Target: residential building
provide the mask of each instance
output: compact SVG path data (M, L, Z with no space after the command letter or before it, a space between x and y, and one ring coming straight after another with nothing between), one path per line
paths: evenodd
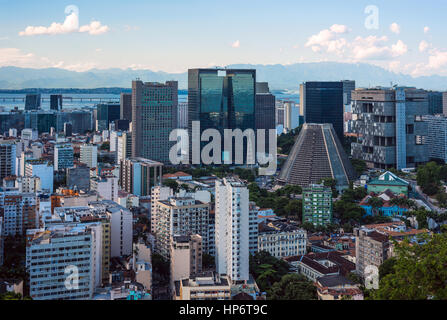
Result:
M97 166L97 162L98 154L97 145L91 144L82 144L80 148L80 162L86 164L88 168L96 168Z
M255 202L249 202L249 255L253 255L258 252L258 213L259 207L257 207Z
M4 261L4 237L3 216L0 216L0 267L3 265Z
M273 257L280 258L291 256L306 255L307 239L307 233L305 230L301 229L294 225L279 221L276 221L267 223L268 224L261 223L259 227L258 244L258 250L269 252Z
M357 284L343 276L337 275L329 275L317 279L316 284L317 288L318 300L363 300L364 296L359 284Z
M50 228L29 230L27 234L26 255L26 264L29 275L30 295L33 300L87 300L93 297L95 285L95 272L101 270L98 262L101 252L101 228L97 225L73 225L54 226ZM71 274L78 274L77 282L67 282Z
M339 139L343 139L343 124L344 102L344 95L348 89L344 90L345 82L341 81L326 82L318 81L309 81L300 85L300 113L304 118L304 123L315 123L322 124L327 123L332 125ZM346 82L346 88L350 88L352 87L350 82Z
M16 156L17 158L16 149L16 144L12 141L4 140L0 142L0 181L9 176L15 175L16 171Z
M337 184L336 188L340 191L349 188L349 183L355 179L356 175L355 171L345 152L340 140L331 124L319 124L305 123L302 128L281 170L278 180L280 184L287 184L298 185L302 187L306 187L311 184L315 184L326 178L332 178L336 180Z
M90 179L90 190L97 192L98 196L103 199L113 201L118 203L118 177L98 177Z
M144 288L144 292L147 294L151 294L152 290L152 251L150 246L140 241L134 245L133 256L133 264L132 268L135 272L135 278L136 282L142 284Z
M352 158L364 160L369 168L389 169L393 167L398 169L413 168L428 161L428 146L426 142L428 130L427 123L423 121L423 115L428 114L428 105L427 92L423 90L412 88L399 87L390 89L383 88L369 89L358 89L353 92L352 97L353 120L354 124L353 130L358 136L358 141L352 144Z
M332 222L332 213L333 209L332 198L332 191L330 187L326 187L323 185L317 185L313 184L308 187L303 189L302 197L303 215L302 219L303 223L307 222L311 223L315 226L324 226Z
M23 177L17 177L17 178L15 182L15 186L21 194L22 193L40 193L42 190L41 181L39 177L34 176L34 177L25 176Z
M134 158L130 158L120 161L120 185L122 189L137 196L145 196L150 195L152 187L160 185L162 180L162 168L163 164L159 162L139 157Z
M150 204L151 208L150 211L151 229L151 233L155 234L156 230L156 226L158 225L158 212L157 207L156 205L158 201L163 201L168 200L168 198L173 196L173 191L171 188L158 185L160 186L155 186L151 188Z
M117 145L117 164L121 164L121 162L132 156L132 137L131 133L126 131L127 132L123 132L121 136L118 136Z
M159 200L154 203L156 213L155 238L156 236L155 250L164 257L170 259L171 239L173 236L182 235L199 234L202 238L202 242L203 252L208 253L208 229L209 203L204 203L189 197L172 197L167 200Z
M215 255L217 273L228 276L233 283L239 283L249 280L249 192L246 185L240 180L233 178L224 178L223 181L216 180L215 191L215 218L216 226L215 243L216 257Z
M4 236L21 236L25 235L27 229L39 228L39 199L36 194L28 193L21 193L17 191L2 191L0 194L0 214L3 218L3 228L2 232Z
M202 272L202 237L198 234L189 234L191 235L175 236L172 237L170 250L171 286L173 288L175 282L181 280L190 278L193 276Z
M50 193L54 192L53 191L53 185L54 173L53 166L48 161L42 160L27 160L25 163L25 176L31 177L35 176L40 178L42 191L43 190Z
M57 145L54 149L54 170L57 171L72 168L74 165L73 161L74 155L73 147L70 145Z
M171 131L177 127L178 97L178 85L177 81L168 81L164 84L160 83L146 83L139 80L132 82L132 157L141 157L165 163L170 163L169 154L171 147L175 144L169 138Z
M188 279L179 280L174 282L175 289L173 296L174 300L231 300L231 284L227 276L223 276L212 272L205 272L205 273L193 276Z

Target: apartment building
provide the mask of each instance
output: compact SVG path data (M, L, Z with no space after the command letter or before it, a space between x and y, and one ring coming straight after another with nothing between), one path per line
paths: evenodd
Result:
M274 221L276 222L261 223L259 227L258 246L259 251L264 251L268 252L273 256L277 258L281 258L289 256L306 255L307 237L307 233L306 231L288 223L279 221Z
M39 199L35 193L22 193L15 191L4 191L0 193L0 214L3 218L3 236L18 236L25 235L27 229L34 229L39 227Z
M202 274L196 275L188 279L179 280L175 282L174 300L231 300L231 284L228 277L212 273L213 272L207 272Z
M171 286L173 290L174 284L178 280L188 279L192 276L202 273L202 237L197 234L192 235L180 236L172 236L170 255L171 277Z
M80 162L85 164L90 168L96 168L97 166L97 159L98 155L97 146L95 145L89 144L85 144L80 146Z
M332 191L330 187L326 187L323 185L317 185L313 184L308 187L303 189L303 196L302 200L303 212L303 216L302 221L311 223L315 226L324 226L332 222L332 213L333 209L332 198Z

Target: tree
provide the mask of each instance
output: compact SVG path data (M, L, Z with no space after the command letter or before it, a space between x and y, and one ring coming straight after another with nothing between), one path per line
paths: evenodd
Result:
M336 188L337 182L337 180L333 178L325 178L320 181L324 186L329 187L330 187L332 191L332 197L335 198L338 196L338 192Z
M174 193L178 192L179 186L177 182L175 180L171 179L166 179L163 181L163 185L164 185L171 188L171 190L172 188Z
M302 200L290 200L288 204L287 204L285 208L286 214L288 216L296 216L301 219L302 213Z
M390 274L394 272L394 268L396 263L396 259L393 257L388 259L387 259L380 265L379 270L379 278L381 279Z
M365 161L357 159L351 159L351 163L355 170L358 176L359 176L365 171L366 171L367 166Z
M269 253L265 251L261 251L250 257L249 264L250 268L250 272L256 280L257 284L261 291L265 291L270 288L272 284L281 280L281 278L289 272L289 267L288 263L283 260L278 259L274 257Z
M391 273L380 279L379 288L372 293L372 298L380 300L423 300L430 299L443 300L447 299L447 267L447 234L435 234L426 244L412 244L407 240L395 245L396 261Z
M439 206L444 207L446 207L447 205L447 194L444 192L440 192L436 195L436 199L438 202Z
M439 192L440 186L440 175L441 171L439 166L434 162L430 162L425 165L418 167L417 174L417 184L421 187L423 192L428 195L432 196Z
M302 275L294 274L288 274L283 276L279 282L273 284L271 288L267 292L267 298L270 300L317 300L317 290L315 285L310 281Z
M369 197L367 204L372 207L372 210L373 214L377 216L380 213L379 208L383 207L384 202L382 198L376 197L371 197L370 199Z
M100 147L100 151L101 150L109 151L110 149L110 143L107 141L106 141L102 143Z

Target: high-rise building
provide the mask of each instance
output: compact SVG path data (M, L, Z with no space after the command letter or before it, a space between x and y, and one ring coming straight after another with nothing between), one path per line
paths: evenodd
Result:
M426 141L428 148L428 153L429 159L438 159L443 161L447 164L447 117L442 114L438 114L436 115L424 115L423 120L427 123L428 127L428 132Z
M151 188L160 185L162 180L162 163L138 157L136 158L129 158L121 161L120 164L120 180L119 178L121 188L127 192L139 196L146 196L151 194Z
M352 156L356 159L364 160L370 168L378 168L382 169L395 168L399 169L415 167L428 161L428 154L426 140L428 130L427 123L422 120L422 116L428 114L428 107L427 92L419 89L398 87L390 89L383 88L369 89L358 89L353 92L352 100L353 114L353 132L359 136L358 141L352 144Z
M16 149L16 144L12 141L8 140L0 141L0 182L4 178L8 176L15 175L16 171L16 156L17 158Z
M97 145L89 144L85 144L80 146L80 162L85 164L90 168L96 168L97 166L97 157L98 153L97 149Z
M4 262L4 239L3 222L3 218L4 217L0 216L0 266L2 266Z
M108 104L98 104L97 107L97 117L96 121L97 126L96 129L98 131L107 130L109 126L110 123L118 119L120 119L120 104L110 103L106 103Z
M25 176L31 176L29 177L35 176L39 177L41 181L41 188L47 192L52 193L53 191L53 185L54 171L53 166L48 161L42 160L27 160L24 166L24 170Z
M121 93L120 96L120 119L132 121L132 94L130 93Z
M256 70L252 69L219 69L188 69L188 129L190 140L189 152L192 163L200 162L200 150L192 150L193 145L192 142L195 136L201 136L203 132L208 129L214 129L218 130L222 138L224 137L224 129L239 129L243 131L256 128L255 117L256 95ZM223 140L222 143L222 154L219 158L225 160L233 160L235 153L231 150L225 150ZM200 121L200 128L199 132L193 132L192 122ZM242 150L246 150L247 139L244 139ZM244 152L243 159L247 159L248 154ZM201 149L207 142L201 142ZM229 157L229 151L232 154L232 158Z
M442 112L446 117L447 115L447 92L443 92L442 99L443 99L442 106Z
M118 137L117 146L117 164L121 164L121 161L123 161L126 159L131 157L132 153L132 136L130 132L123 132L121 136Z
M39 94L26 94L25 103L25 110L36 110L40 109L41 105L41 95Z
M340 81L328 82L321 82L313 81L311 82L306 82L300 85L300 113L304 118L304 123L319 123L317 124L329 123L333 125L335 131L340 139L343 139L343 125L344 103L344 82ZM346 94L346 100L348 97Z
M178 107L178 115L177 128L182 129L187 129L188 127L188 103L186 102L179 102Z
M63 96L60 94L52 94L54 95L50 95L50 109L53 110L58 110L56 111L62 110L63 100Z
M156 205L158 201L163 201L168 200L170 196L171 198L173 195L173 191L171 188L158 185L160 186L155 186L151 188L151 198L150 196L151 202L150 201L151 209L150 213L151 227L151 233L155 234L158 222L158 212L157 207Z
M35 193L21 193L17 191L5 191L0 193L0 214L3 218L3 236L21 236L25 235L27 229L39 228L39 199Z
M351 99L352 91L354 91L356 87L355 81L351 80L342 80L343 86L343 104L346 105L350 105L351 103Z
M132 157L141 157L165 163L170 163L169 154L170 150L174 143L169 141L170 132L177 127L178 89L178 85L177 81L168 81L164 84L147 82L146 84L139 80L132 82Z
M284 128L290 131L297 128L300 124L300 119L299 108L294 102L290 101L285 101L283 102L284 108Z
M443 93L441 92L433 91L429 91L427 92L428 104L428 114L433 115L438 114L442 114L443 112Z
M100 225L77 224L79 225L71 225L53 226L47 229L38 229L30 230L27 234L26 257L26 264L30 279L30 295L33 300L87 300L93 297L95 286L95 272L100 266L96 258L100 253L101 244ZM67 278L70 273L76 273L78 277L76 283L70 282L67 286Z
M90 190L96 192L101 199L110 200L118 203L118 178L114 177L94 177L96 178L91 178L90 183Z
M278 178L278 182L282 184L287 184L298 185L302 187L306 187L311 184L315 184L320 183L322 179L329 178L336 179L338 191L349 187L349 182L354 180L356 176L355 172L334 129L331 124L317 124L305 123L302 128L291 150Z
M313 184L308 187L303 188L303 192L302 203L303 211L302 222L305 223L305 222L312 223L315 227L320 226L324 226L332 222L332 213L333 209L332 200L332 191L330 187L326 187L323 185L317 185Z
M256 93L255 116L255 129L261 129L268 130L276 128L276 123L275 119L276 115L276 100L274 95L270 93L268 83L264 82L256 82ZM268 131L266 131L265 142L265 153L268 153L269 147L269 138Z
M64 129L63 127L64 133L64 134L67 138L68 137L72 136L73 132L73 126L70 122L66 122L65 124L64 122Z
M202 236L196 234L182 236L176 235L172 237L170 252L171 282L171 288L176 281L188 279L192 276L202 272Z
M184 235L199 234L202 238L203 251L208 253L208 239L209 235L208 224L209 211L210 207L209 203L202 202L189 197L172 197L167 200L159 200L154 203L157 217L155 228L155 234L156 240L155 245L155 249L159 254L168 259L170 258L171 238L177 235Z
M56 145L54 149L54 170L57 171L69 168L72 168L74 165L74 154L73 147L70 145Z
M30 112L25 113L25 128L32 128L36 130L40 134L45 133L49 133L52 127L57 127L57 112L50 110L40 110L36 111Z
M233 283L249 281L249 192L246 186L242 181L233 178L225 179L224 177L223 181L216 181L215 191L216 195L216 214L215 218L216 228L215 244L216 256L215 255L217 273L227 275Z

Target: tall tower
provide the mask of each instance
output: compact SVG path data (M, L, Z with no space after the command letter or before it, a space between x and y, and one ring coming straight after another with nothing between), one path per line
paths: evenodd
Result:
M141 157L165 163L169 163L169 152L174 143L169 141L169 136L172 130L177 128L178 88L178 81L168 81L164 84L151 82L144 83L140 80L132 81L132 157Z
M216 209L215 224L216 234L215 238L216 256L216 269L219 274L224 274L230 277L233 283L248 281L249 277L249 192L245 184L241 180L230 178L224 178L223 181L216 181Z

